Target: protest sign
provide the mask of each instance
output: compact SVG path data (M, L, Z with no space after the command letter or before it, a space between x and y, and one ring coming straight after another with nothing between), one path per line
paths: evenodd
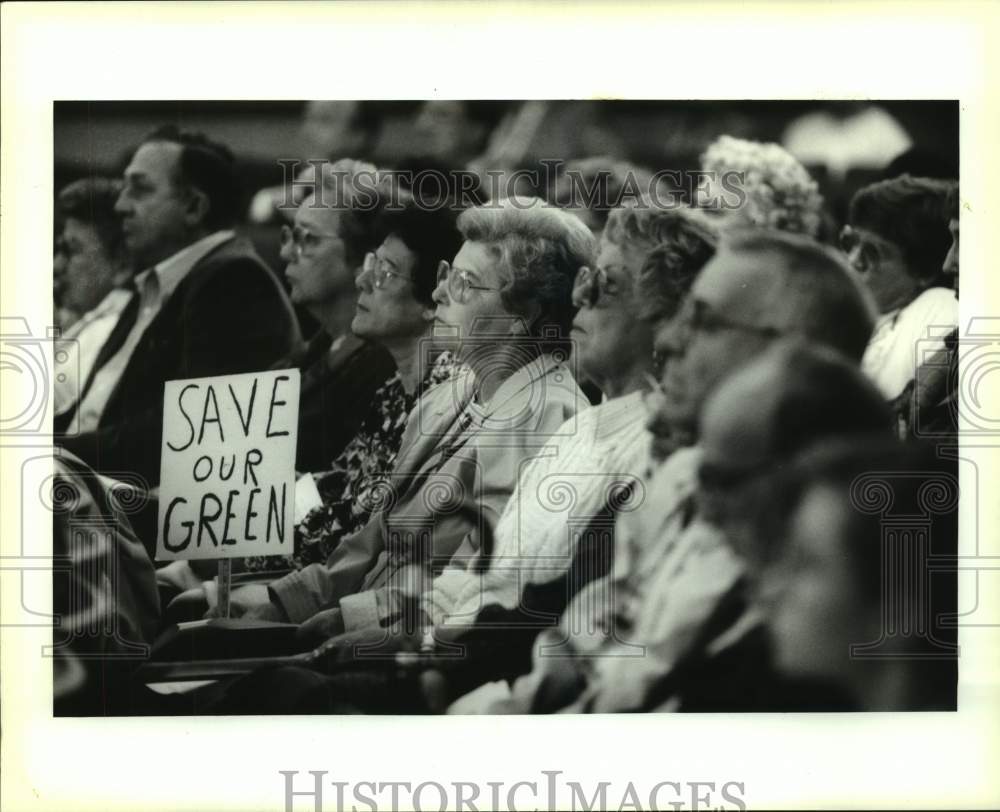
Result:
M291 554L293 547L293 516L295 504L295 465L300 377L297 369L169 381L165 385L157 553L157 560L222 558Z

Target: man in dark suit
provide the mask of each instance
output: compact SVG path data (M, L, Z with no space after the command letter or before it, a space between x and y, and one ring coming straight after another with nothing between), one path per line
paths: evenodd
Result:
M168 127L156 131L139 146L124 173L124 187L115 208L122 217L125 245L136 267L135 292L120 321L102 349L75 409L57 429L64 431L63 444L103 473L138 472L151 486L159 484L164 382L171 380L266 370L301 347L301 337L292 306L274 274L263 264L248 241L232 233L241 206L233 157L227 148L203 137Z

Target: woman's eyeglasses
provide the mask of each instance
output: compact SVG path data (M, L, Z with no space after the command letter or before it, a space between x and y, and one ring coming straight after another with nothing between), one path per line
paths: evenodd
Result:
M573 304L578 307L586 306L591 307L597 306L599 302L607 302L607 299L617 294L619 289L617 283L609 280L606 269L599 267L592 268L584 266L580 268L575 279L572 294Z
M373 286L377 289L383 289L390 277L396 277L404 279L409 279L412 277L394 270L389 262L383 259L378 258L374 252L369 252L365 255L362 267L362 273L372 274Z
M875 235L871 235L855 229L849 225L845 225L839 236L839 245L843 253L847 255L856 269L859 265L863 268L879 260L888 247L888 243Z
M447 261L441 260L438 271L438 282L447 279L447 292L451 300L463 304L467 302L470 290L499 292L501 288L483 286L472 283L469 278L469 271L452 266Z
M301 226L294 226L282 225L281 232L281 247L284 252L291 245L294 252L295 260L300 260L304 257L310 256L324 239L340 239L338 234L313 233Z

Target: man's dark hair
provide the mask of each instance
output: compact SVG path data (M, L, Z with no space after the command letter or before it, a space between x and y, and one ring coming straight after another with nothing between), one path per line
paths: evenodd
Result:
M344 243L345 260L350 268L359 269L367 253L376 249L387 236L382 220L382 214L388 203L399 201L404 193L394 189L389 178L372 164L350 158L343 158L323 166L321 178L326 190L324 194L331 201L338 212L337 234Z
M157 129L143 140L142 144L162 142L177 144L182 148L175 182L180 186L198 189L209 199L209 210L203 225L211 231L231 227L237 223L244 208L241 190L233 154L225 145L211 140L203 134L183 131L174 125L166 125Z
M860 189L851 200L848 220L854 226L866 229L895 244L901 250L908 273L915 279L932 282L940 277L942 265L951 243L948 227L947 198L949 181L903 175L897 178L876 182Z
M63 220L73 218L94 228L107 255L115 262L120 261L122 254L122 237L121 220L114 210L114 206L121 191L122 185L120 181L102 177L89 177L70 183L59 192L56 204L57 215Z
M448 205L436 208L427 208L408 198L401 209L389 209L383 212L380 225L384 234L398 237L416 257L412 280L415 296L422 303L430 307L434 306L432 294L437 284L438 267L441 260L452 261L462 245L463 239L456 226L458 211L455 207Z

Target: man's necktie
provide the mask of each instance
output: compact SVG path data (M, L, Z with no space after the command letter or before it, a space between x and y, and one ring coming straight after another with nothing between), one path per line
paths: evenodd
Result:
M76 409L82 403L97 373L109 359L113 357L123 345L136 323L141 303L142 296L135 283L134 277L122 288L132 290L132 295L122 313L115 327L99 352L76 402ZM74 412L75 408L69 411L70 416Z

